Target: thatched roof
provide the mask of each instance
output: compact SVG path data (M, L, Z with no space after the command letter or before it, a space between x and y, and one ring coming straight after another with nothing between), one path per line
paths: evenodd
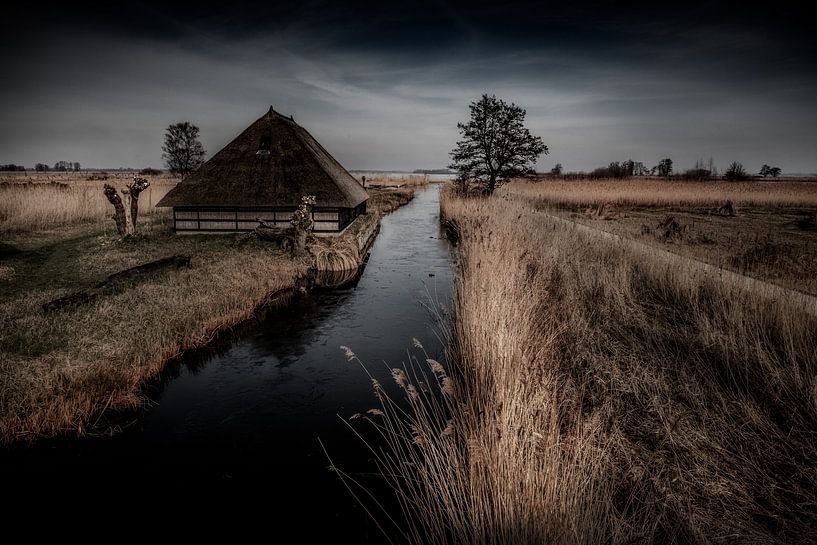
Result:
M368 199L368 195L357 181L300 125L271 109L241 133L241 134L165 195L156 205L166 207L201 206L298 206L303 195L316 195L317 207L354 207Z

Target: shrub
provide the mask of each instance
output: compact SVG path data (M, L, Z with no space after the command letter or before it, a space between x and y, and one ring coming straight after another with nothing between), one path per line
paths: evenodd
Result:
M724 178L729 181L740 181L747 180L750 178L742 164L738 162L732 162L728 168L725 173Z
M683 180L692 181L707 181L712 179L712 173L709 169L703 168L693 168L685 170L680 176Z

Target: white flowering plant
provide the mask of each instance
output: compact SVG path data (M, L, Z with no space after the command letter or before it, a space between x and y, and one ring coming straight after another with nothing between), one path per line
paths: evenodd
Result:
M316 203L316 197L313 195L309 195L301 197L301 204L297 210L292 214L291 223L295 229L306 231L310 230L313 226L312 215L312 209Z

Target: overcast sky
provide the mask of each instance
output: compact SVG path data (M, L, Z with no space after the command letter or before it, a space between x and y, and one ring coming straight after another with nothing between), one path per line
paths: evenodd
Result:
M468 103L487 91L527 109L527 124L552 150L536 165L543 171L559 161L568 170L588 169L628 157L651 166L668 156L681 168L712 156L721 168L736 159L755 172L764 163L781 166L785 172L817 173L817 38L806 9L780 2L731 8L729 3L685 3L681 7L571 2L556 7L548 3L502 2L500 7L479 3L425 2L411 6L393 2L345 4L337 2L232 2L220 4L199 1L172 9L153 3L111 3L103 10L66 2L64 6L28 2L7 11L0 43L4 78L0 91L0 162L28 165L66 160L99 167L162 167L161 142L167 124L187 119L200 127L205 148L211 156L270 107L296 118L348 169L410 169L446 167L457 136L456 123L467 118Z

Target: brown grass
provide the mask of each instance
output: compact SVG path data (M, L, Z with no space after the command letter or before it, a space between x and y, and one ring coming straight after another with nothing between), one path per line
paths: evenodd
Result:
M69 433L81 435L98 420L105 409L135 408L143 401L139 393L142 382L159 373L167 361L186 349L206 345L214 336L250 318L271 293L294 285L297 277L305 274L308 263L294 262L260 242L232 237L178 237L171 234L168 226L153 221L144 236L130 241L116 241L113 235L93 230L43 240L40 236L12 241L23 251L4 260L7 266L15 268L14 278L0 286L0 442ZM113 272L144 262L179 253L193 255L192 267L156 275L88 305L44 314L40 307L45 302L90 285Z
M109 220L114 210L103 194L102 189L105 183L111 184L121 192L132 179L132 174L117 173L105 181L87 181L88 172L57 175L5 176L0 183L0 234L16 233L53 228L84 223L102 223ZM152 185L140 196L140 217L168 213L168 209L157 209L154 205L179 181L167 175L147 177Z
M639 180L617 182L587 181L557 182L562 193L556 194L551 182L510 184L505 193L529 198L549 213L685 256L785 287L817 296L817 230L808 228L817 204L817 183L801 182L693 183ZM668 217L674 217L679 229L667 236L667 230L658 226ZM732 202L734 215L725 214L718 210L727 202ZM650 193L660 186L660 194ZM598 199L610 199L598 205ZM613 193L617 187L621 195Z
M515 182L512 186L514 192L557 205L604 205L695 206L719 207L728 199L738 206L817 207L817 182L812 181L740 182L710 181L706 182L671 181L646 178L634 178L625 180L565 180L543 179L533 182Z
M389 447L374 453L396 489L408 522L408 534L412 543L802 543L817 540L817 317L780 297L697 269L648 248L579 231L542 213L528 198L463 199L444 194L443 214L456 225L460 243L449 370L431 361L394 372L396 382L407 392L409 413L375 384L384 415L366 415L382 433Z
M366 188L390 187L405 188L419 188L428 185L430 177L422 175L402 175L398 176L376 175L372 176L366 176Z

